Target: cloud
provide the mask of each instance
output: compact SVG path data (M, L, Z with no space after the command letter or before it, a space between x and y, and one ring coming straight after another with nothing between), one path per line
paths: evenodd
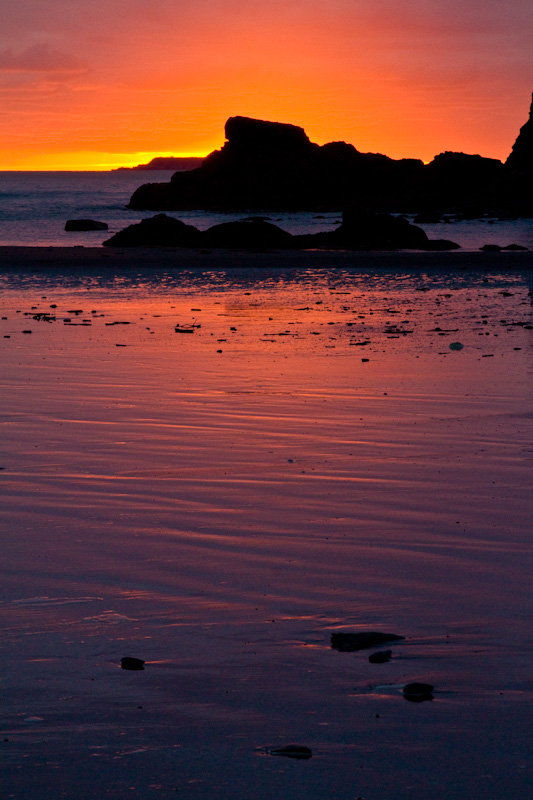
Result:
M66 73L75 73L83 71L84 67L81 61L71 54L58 51L53 49L47 44L35 44L18 53L10 49L0 50L0 72L43 72Z

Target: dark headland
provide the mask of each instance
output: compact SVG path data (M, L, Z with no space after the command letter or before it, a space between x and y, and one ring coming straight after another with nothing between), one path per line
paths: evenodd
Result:
M303 129L294 125L235 116L228 119L225 126L226 141L222 148L209 154L197 168L175 173L169 182L145 184L135 191L128 204L131 209L161 211L198 209L228 211L263 209L314 211L358 208L367 212L395 212L414 213L437 219L444 213L475 219L488 214L503 217L533 216L533 137L532 104L529 121L522 127L506 163L479 155L445 151L437 155L428 165L417 159L393 159L381 154L362 153L352 145L341 141L320 145L311 142Z
M202 157L186 157L160 156L152 159L150 162L132 167L120 167L113 171L186 171L199 168L205 159Z

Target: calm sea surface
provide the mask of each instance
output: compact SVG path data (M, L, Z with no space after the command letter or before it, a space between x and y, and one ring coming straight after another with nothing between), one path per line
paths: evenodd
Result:
M143 218L152 216L154 212L139 212L128 210L126 206L134 190L143 183L168 181L173 172L125 172L0 172L0 245L25 245L64 246L71 245L98 246L113 233ZM430 237L452 239L466 249L476 250L485 243L495 243L504 246L514 242L533 249L533 219L501 222L496 220L466 222L423 226ZM292 233L315 232L335 228L339 219L339 214L316 215L311 213L274 214L268 214L276 224ZM168 212L203 229L219 222L241 218L244 214L217 214L201 212ZM63 228L68 218L91 218L109 223L109 232L66 233Z

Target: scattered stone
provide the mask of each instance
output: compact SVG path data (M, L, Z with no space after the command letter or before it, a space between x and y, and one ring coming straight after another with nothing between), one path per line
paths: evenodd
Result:
M459 351L463 349L464 345L460 342L453 342L449 344L449 349L453 351Z
M331 633L331 647L341 652L353 652L378 646L387 642L403 640L404 636L388 633L370 631L355 633Z
M308 759L312 757L312 750L304 746L291 745L274 749L269 751L270 755L279 756L301 759Z
M122 669L133 671L137 671L144 670L145 661L134 657L122 657L120 665Z
M384 651L379 651L370 655L368 659L370 663L379 663L377 664L385 663L391 660L392 656L392 650L386 650Z
M406 699L416 702L420 702L433 699L432 693L434 689L434 686L430 684L417 682L413 682L404 686L403 690L403 694Z

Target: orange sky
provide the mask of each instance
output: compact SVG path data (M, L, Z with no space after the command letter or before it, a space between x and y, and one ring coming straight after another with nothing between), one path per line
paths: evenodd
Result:
M506 159L520 126L527 120L533 85L533 3L529 0L408 0L269 0L268 4L242 0L43 0L6 0L0 33L0 169L99 169L145 162L154 156L204 154L222 145L226 117L239 114L303 125L312 141L346 140L362 151L382 152L393 157L418 157L427 161L446 148Z

